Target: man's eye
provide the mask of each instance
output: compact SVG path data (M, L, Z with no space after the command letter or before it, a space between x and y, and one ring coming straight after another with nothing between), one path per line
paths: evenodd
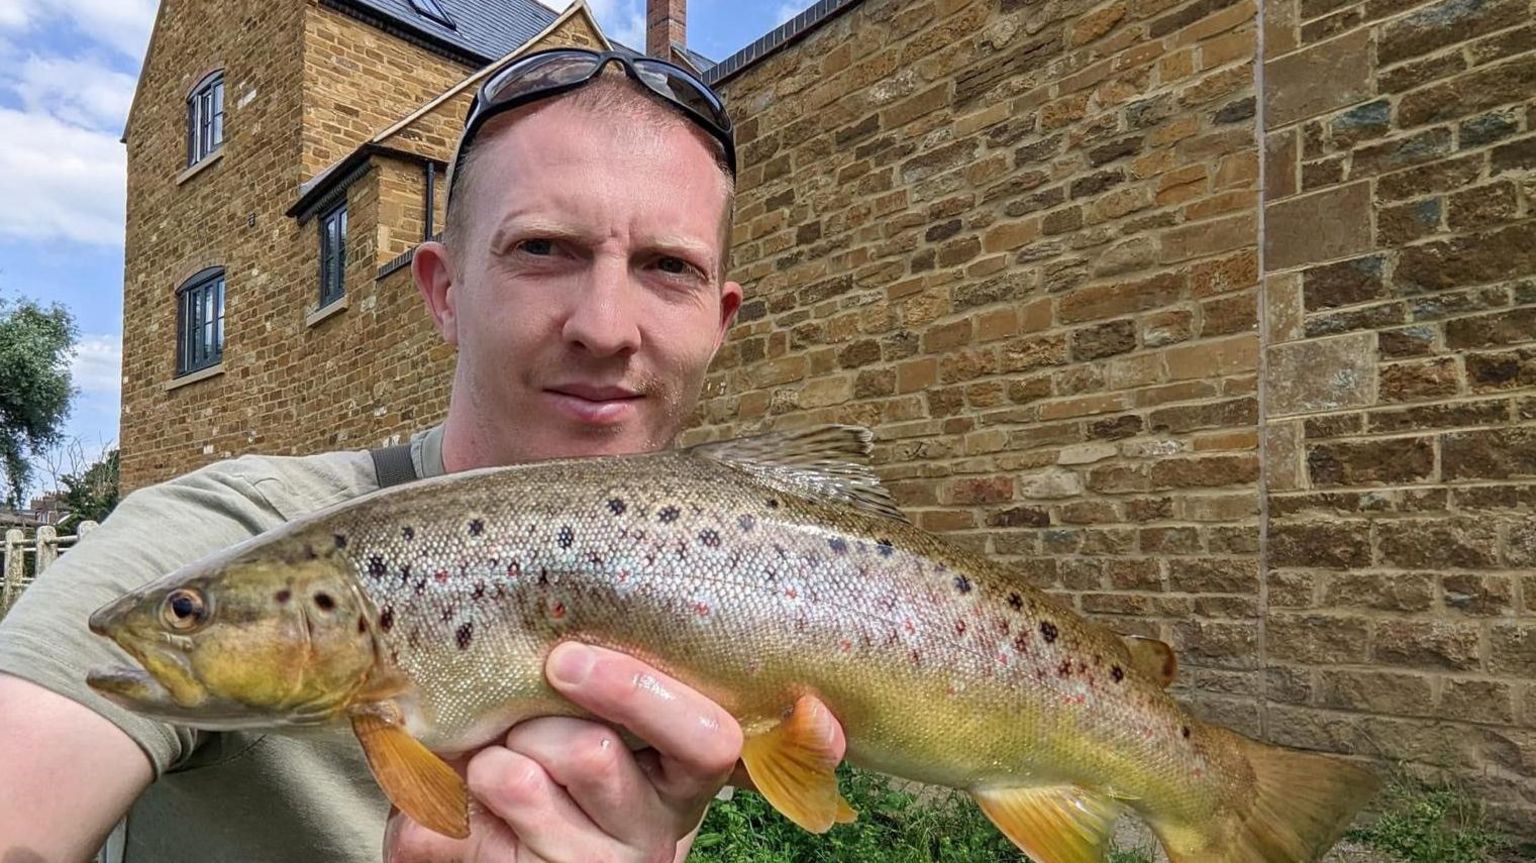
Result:
M552 254L554 250L554 246L553 241L546 239L531 239L523 241L519 244L521 250L529 254L540 256L546 256Z
M690 270L690 266L684 261L675 257L661 257L658 262L658 267L665 272L672 274L685 274Z

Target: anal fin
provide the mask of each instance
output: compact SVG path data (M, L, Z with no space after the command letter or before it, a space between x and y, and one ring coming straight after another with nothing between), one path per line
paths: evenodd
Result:
M818 833L825 832L835 823L848 823L856 820L856 813L839 794L835 771L840 759L831 747L834 736L834 718L824 704L808 694L798 699L792 710L780 723L769 730L745 739L741 757L756 788L778 811L806 830Z
M466 838L469 834L468 791L465 782L450 766L396 723L376 712L358 712L351 716L352 728L363 748L369 767L388 799L403 812L422 825L438 833L455 838Z
M1092 794L1076 786L1062 786L973 790L971 794L987 817L1016 845L1038 863L1098 863L1105 860L1114 824L1120 809L1118 804L1107 798Z

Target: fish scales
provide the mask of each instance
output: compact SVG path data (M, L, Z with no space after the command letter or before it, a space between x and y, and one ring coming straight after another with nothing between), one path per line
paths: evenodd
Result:
M383 507L314 528L313 545L345 537L345 553L381 614L394 621L383 637L400 667L420 688L410 730L434 749L472 749L522 717L570 710L543 682L543 658L564 637L624 650L690 682L748 724L774 722L795 693L811 691L829 704L849 735L851 760L916 780L954 785L962 776L1005 784L1021 776L1050 780L1069 762L1133 797L1162 792L1181 772L1175 759L1141 785L1125 782L1125 765L1171 744L1197 759L1196 744L1181 737L1180 709L1159 688L1131 675L1114 681L1118 647L999 566L938 542L908 525L779 493L718 462L667 454L613 466L581 461L552 464L529 482L539 492L512 499L494 475L455 484L450 500L430 486L402 491ZM926 709L920 716L902 705L914 696Z

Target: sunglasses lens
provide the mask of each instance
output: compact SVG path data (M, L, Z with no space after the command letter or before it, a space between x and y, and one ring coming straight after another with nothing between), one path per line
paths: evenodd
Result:
M674 69L640 60L633 63L643 82L660 96L685 106L723 131L730 130L730 122L721 104L698 85Z
M486 89L484 100L488 106L508 101L529 93L537 92L577 82L590 75L597 61L594 56L572 52L551 54L532 58L525 64L516 64L503 71Z

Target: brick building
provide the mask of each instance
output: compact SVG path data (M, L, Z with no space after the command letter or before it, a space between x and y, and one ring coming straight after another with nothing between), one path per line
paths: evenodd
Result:
M833 420L874 426L880 472L919 524L1014 563L1020 574L1117 628L1167 638L1183 657L1181 693L1206 716L1281 743L1354 754L1463 782L1508 825L1536 825L1536 15L1529 0L825 0L707 72L733 106L743 158L732 262L748 297L687 440ZM437 420L445 408L451 358L435 341L401 262L441 216L441 169L479 67L520 45L604 41L583 8L521 24L465 18L481 3L438 0L460 28L448 36L410 18L426 0L295 0L209 4L164 0L130 125L123 437L123 479L137 486L233 453L372 446ZM178 310L195 324L215 285L229 301L217 365L189 332L178 355ZM682 54L680 1L658 6L652 48ZM204 93L214 129L228 111L224 149L187 168L204 135ZM321 251L341 200L348 220L343 257Z

